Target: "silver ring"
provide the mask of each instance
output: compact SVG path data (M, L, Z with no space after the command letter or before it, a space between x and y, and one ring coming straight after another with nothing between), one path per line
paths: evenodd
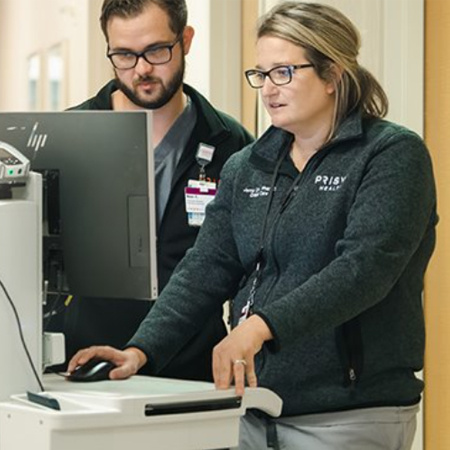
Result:
M245 366L247 366L247 364L246 360L242 359L236 359L235 361L234 359L234 364L241 364Z

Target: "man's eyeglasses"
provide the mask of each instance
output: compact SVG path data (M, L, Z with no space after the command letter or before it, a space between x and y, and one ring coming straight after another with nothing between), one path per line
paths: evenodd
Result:
M267 71L264 71L256 69L252 69L245 71L245 75L248 82L251 87L257 89L262 88L264 84L265 80L268 75L273 84L280 86L285 85L291 82L294 71L300 69L314 67L313 64L307 63L303 64L291 65L283 65L277 66Z
M139 58L143 58L148 63L154 65L161 65L170 62L172 58L172 51L175 45L181 40L179 36L176 41L170 44L155 45L148 48L141 52L124 51L108 52L107 56L115 68L122 70L132 69L137 65Z

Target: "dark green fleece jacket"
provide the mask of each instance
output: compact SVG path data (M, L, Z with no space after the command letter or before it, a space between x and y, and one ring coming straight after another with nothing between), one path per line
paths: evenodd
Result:
M274 340L266 344L256 358L258 384L276 392L284 400L283 415L294 415L373 406L406 405L419 401L424 384L413 375L423 367L424 339L424 322L422 306L423 276L435 244L436 206L435 188L430 158L422 140L411 131L386 121L362 118L357 114L348 118L338 130L334 138L312 157L301 174L286 155L293 138L290 134L272 127L258 141L232 157L223 170L218 195L208 208L205 222L195 246L185 257L155 306L129 344L142 349L156 369L167 364L176 349L201 326L220 299L234 296L232 325L236 326L241 310L246 303L254 275L255 261L264 222L267 230L264 241L262 277L256 292L254 311L264 319L272 331ZM276 163L281 157L283 161L279 168L270 211L266 209Z

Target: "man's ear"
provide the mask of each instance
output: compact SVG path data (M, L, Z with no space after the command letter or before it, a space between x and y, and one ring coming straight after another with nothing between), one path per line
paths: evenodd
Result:
M186 55L189 53L192 42L195 32L193 27L191 26L186 26L183 31L183 35L182 36L183 42L184 54Z

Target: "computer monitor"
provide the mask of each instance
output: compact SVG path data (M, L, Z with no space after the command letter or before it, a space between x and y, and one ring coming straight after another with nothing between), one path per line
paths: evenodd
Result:
M44 178L43 223L44 275L50 293L95 297L151 300L157 297L156 245L153 153L151 147L151 114L146 112L75 111L71 112L34 112L0 113L0 141L12 145L31 160L31 170L42 173Z

